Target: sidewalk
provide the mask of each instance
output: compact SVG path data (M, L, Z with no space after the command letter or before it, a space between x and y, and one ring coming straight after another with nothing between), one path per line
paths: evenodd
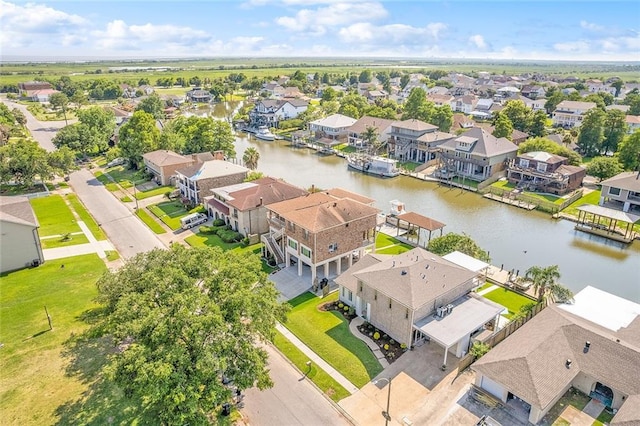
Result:
M105 240L106 241L96 241L96 243L88 243L48 249L44 249L43 253L45 260L53 260L68 257L88 254L97 253L103 259L107 257L105 251L115 251L115 249L110 242Z
M285 327L278 323L275 328L281 333L292 343L306 355L311 361L328 374L350 393L353 394L360 390L341 374L320 357L294 335Z
M355 317L349 324L349 328L352 334L357 338L363 341L370 348L380 364L382 365L383 369L388 367L389 363L383 353L381 352L379 346L366 337L361 334L357 327L364 323L363 317Z

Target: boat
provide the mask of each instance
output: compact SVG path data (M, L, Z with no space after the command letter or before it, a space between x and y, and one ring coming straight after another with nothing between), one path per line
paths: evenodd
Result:
M260 126L256 132L255 134L255 138L267 141L274 141L275 139L275 135L269 131L269 129L265 126Z
M397 160L384 157L367 155L365 154L355 154L347 157L348 167L366 173L382 177L394 177L399 176L400 172L396 165L397 164Z

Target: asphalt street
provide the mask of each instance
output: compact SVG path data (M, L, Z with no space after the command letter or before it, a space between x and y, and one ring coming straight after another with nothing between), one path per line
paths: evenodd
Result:
M34 139L44 148L48 151L51 152L55 150L52 140L55 136L58 130L59 130L66 125L64 120L60 121L42 122L38 121L27 109L25 105L15 103L2 97L1 101L7 105L10 109L17 108L24 113L27 120L27 127L30 131Z

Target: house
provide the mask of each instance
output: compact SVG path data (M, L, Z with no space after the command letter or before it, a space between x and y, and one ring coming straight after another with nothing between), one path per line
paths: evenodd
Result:
M615 96L616 92L616 88L609 85L605 84L600 80L596 79L590 79L585 82L587 89L590 93L596 93L603 92L608 93Z
M434 105L439 106L447 105L451 106L451 102L455 99L452 95L445 93L444 94L440 93L428 93L427 96L427 100L433 103Z
M309 123L309 130L315 134L316 139L326 138L335 141L342 140L347 138L348 130L357 120L353 118L340 114L333 114L325 118L316 120Z
M179 169L190 165L194 163L194 158L190 156L183 156L172 151L168 150L157 150L143 154L142 158L147 172L153 175L155 181L162 185L168 185L172 184L175 178L177 169Z
M33 81L18 83L19 93L19 97L27 99L36 102L44 103L49 102L49 97L55 93L59 93L59 91L54 89L50 83L46 82Z
M388 140L391 128L391 124L395 122L392 120L367 116L364 116L357 120L353 125L348 128L348 144L354 146L364 148L366 143L363 139L362 135L366 132L368 128L372 127L376 130L377 138L381 145L385 145Z
M607 111L614 110L618 110L623 112L628 115L628 111L631 109L630 105L624 105L612 104L614 105L609 105L605 106L605 110Z
M186 99L192 102L203 103L207 103L211 101L213 97L211 93L199 87L196 87L186 93Z
M419 247L398 255L368 254L334 280L339 286L339 301L355 308L356 313L397 341L410 347L431 340L443 346L445 365L447 353L451 352L458 357L464 356L469 348L471 337L483 331L485 324L496 320L505 308L469 292L481 284L482 272L474 272Z
M563 195L576 189L582 186L582 182L586 174L586 169L581 167L568 165L568 158L540 151L519 154L517 158L511 161L508 167L507 174L507 178L509 182L516 184L518 188L523 188L533 191Z
M447 133L438 131L438 127L434 125L415 119L408 119L410 120L398 121L391 124L390 137L388 141L388 149L390 157L403 161L412 161L420 163L424 163L433 160L435 156L436 147L442 143L454 137L454 135Z
M591 102L569 101L566 100L559 103L552 115L553 126L560 126L566 128L572 128L580 125L585 114L590 110L596 107L595 103Z
M113 113L115 117L116 125L121 125L125 121L132 116L132 113L128 111L118 108L110 106L105 106L102 108L106 111L109 111Z
M367 99L370 103L375 103L378 101L380 101L388 99L389 95L386 91L382 90L370 90L366 91L365 95Z
M544 88L540 86L536 85L524 85L520 92L523 96L529 99L534 100L540 98L544 98L546 92Z
M265 99L257 102L253 110L249 112L250 120L253 126L259 126L264 125L270 127L278 127L280 122L284 120L294 119L308 108L308 102L300 99L275 100L271 99Z
M302 277L303 269L310 268L311 282L317 282L318 268L323 267L323 277L329 277L333 267L339 276L344 266L351 267L355 257L363 258L365 250L374 250L378 210L371 205L375 200L341 189L333 189L326 191L313 193L300 197L272 204L267 206L267 218L269 222L269 233L261 237L266 251L280 263L284 262L288 266L296 262L298 275Z
M0 196L0 227L2 234L0 241L0 273L39 265L45 262L38 232L39 224L28 198L23 196Z
M515 98L520 100L524 103L526 107L534 111L541 110L545 110L545 106L544 106L547 101L545 98L541 98L531 99L524 96L517 96L519 97Z
M528 412L528 421L536 425L568 390L572 387L597 400L616 413L611 424L638 425L640 421L640 305L592 287L586 287L574 297L574 304L551 305L542 311L473 364L472 368L476 373L476 385L508 405L518 405Z
M625 122L627 125L627 133L630 134L634 133L636 130L640 129L640 116L632 115L626 115L625 118Z
M515 144L505 138L496 138L485 130L478 127L474 127L455 139L451 139L440 145L439 154L441 166L436 174L442 178L449 178L455 176L466 178L476 181L482 181L505 169L509 160L515 158L518 148Z
M450 104L452 111L457 112L461 112L467 114L471 113L474 110L477 103L477 98L472 95L463 95L465 96L460 96L454 99Z
M285 93L285 88L279 84L274 82L272 82L263 84L262 91L264 93L269 97L274 98L282 98Z
M307 195L307 191L275 178L267 177L252 181L212 189L213 195L205 198L205 206L210 216L216 219L222 219L235 230L246 237L253 234L263 234L269 231L266 206L275 203Z
M203 197L208 196L211 189L241 183L246 179L249 169L222 159L223 157L222 152L216 152L215 159L211 160L194 162L193 164L180 168L176 170L177 180L177 186L180 190L181 196L194 204L199 204L203 202Z
M474 110L469 113L472 116L479 119L487 119L491 118L493 114L492 107L495 102L491 99L478 99Z
M618 205L622 204L622 211L627 212L636 211L640 211L640 172L622 172L622 173L601 182L601 195L599 203L601 206L607 203Z

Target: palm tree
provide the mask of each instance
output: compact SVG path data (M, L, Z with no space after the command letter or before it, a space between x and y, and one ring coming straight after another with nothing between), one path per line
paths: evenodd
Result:
M551 265L553 266L544 267L534 266L528 269L525 274L525 278L532 281L534 289L538 296L538 300L542 301L546 295L550 294L555 301L564 302L571 300L574 294L568 289L557 282L561 275L560 274L558 265Z
M252 147L248 147L244 152L243 157L243 161L248 169L254 170L257 168L260 155L256 148Z
M362 134L362 138L363 142L367 144L374 155L377 153L378 145L378 135L376 127L368 126Z

